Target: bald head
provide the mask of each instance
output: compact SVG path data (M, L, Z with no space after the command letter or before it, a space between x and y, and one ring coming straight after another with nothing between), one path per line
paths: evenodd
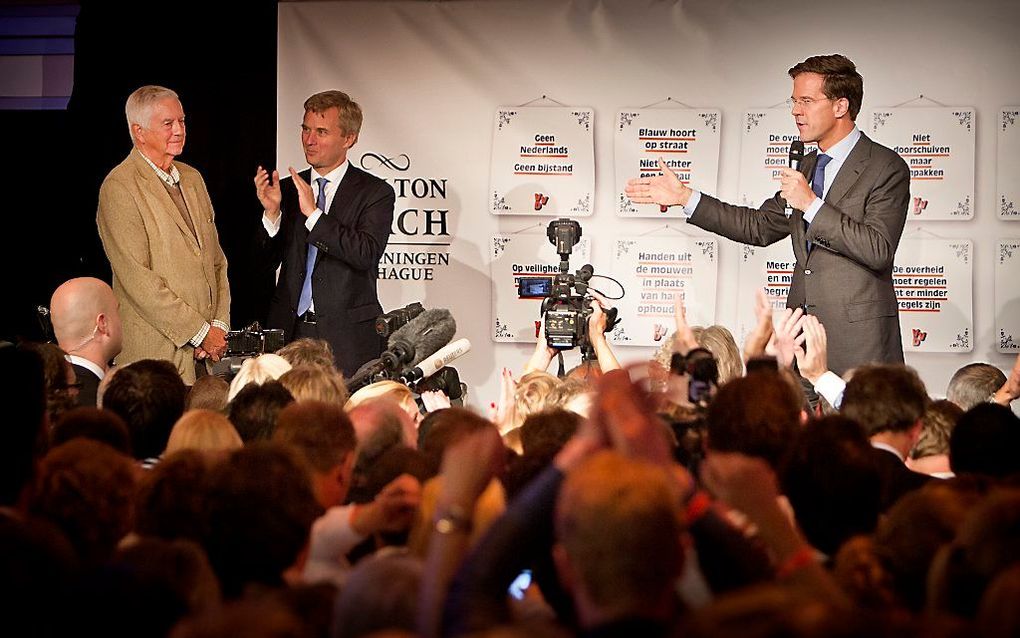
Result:
M96 363L105 366L106 362L120 352L121 336L118 302L110 286L99 279L84 277L72 279L60 285L53 293L50 303L51 318L55 336L60 347L68 353L77 354L86 358L101 357Z

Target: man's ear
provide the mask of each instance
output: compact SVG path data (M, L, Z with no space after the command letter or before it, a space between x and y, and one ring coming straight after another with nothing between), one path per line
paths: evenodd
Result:
M98 330L98 334L109 335L109 321L107 315L104 313L100 313L96 319L96 325Z
M849 100L844 97L833 100L834 117L841 118L849 115Z

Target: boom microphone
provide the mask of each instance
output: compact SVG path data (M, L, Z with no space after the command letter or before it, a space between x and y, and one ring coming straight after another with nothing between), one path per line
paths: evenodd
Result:
M471 350L471 344L468 339L462 338L437 351L433 355L429 356L418 366L405 371L401 375L401 380L406 384L410 384L432 375L437 371L465 354Z
M799 140L795 140L790 143L788 166L795 170L799 170L800 165L804 158L805 148L803 141ZM785 215L789 218L792 214L793 208L787 203L785 210Z

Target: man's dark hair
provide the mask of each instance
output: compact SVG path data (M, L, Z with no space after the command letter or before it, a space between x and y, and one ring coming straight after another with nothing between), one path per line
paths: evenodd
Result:
M276 428L273 435L273 441L294 447L305 459L315 472L324 473L339 465L349 453L353 453L357 445L357 441L354 429L348 416L340 406L320 401L305 401L290 404L279 412Z
M104 444L79 437L53 449L42 459L29 505L30 513L52 523L64 532L85 566L96 566L107 560L112 554L118 543L132 528L136 484L134 469L129 458Z
M226 460L215 467L210 478L208 530L204 545L213 568L220 580L225 598L235 598L241 595L246 585L254 583L275 587L283 586L282 573L294 563L307 542L312 524L322 512L314 494L307 466L296 452L278 444L257 442L235 451Z
M136 516L135 531L142 536L161 538L169 540L184 539L199 541L205 537L207 525L207 504L209 485L213 464L209 456L199 450L185 449L167 456L141 479L136 500Z
M901 364L875 364L858 367L845 389L840 411L846 417L856 421L864 427L869 436L886 431L900 432L909 430L922 418L930 401L924 385L914 369Z
M803 73L815 73L824 76L823 93L829 98L833 99L846 98L849 104L848 109L851 120L855 120L861 108L863 97L863 79L853 62L843 55L834 54L814 56L810 57L792 67L787 71L792 79Z
M997 478L1003 478L1020 472L1020 419L1008 408L994 403L982 403L969 410L961 417L951 435L950 442L950 466L955 474L969 473L981 474Z
M440 468L443 455L447 447L467 435L488 427L495 427L491 422L465 408L453 407L435 412L430 428L421 442L420 450L426 455L431 468L431 474L436 475Z
M959 368L953 375L948 384L946 398L966 411L985 401L1006 382L1007 377L1000 369L990 364L981 362L975 362Z
M524 454L529 455L545 450L554 454L559 451L576 432L583 419L579 414L563 409L557 408L531 414L524 421L521 427L521 441Z
M173 364L168 361L148 359L134 362L115 373L103 395L102 402L103 408L111 410L124 420L130 432L133 454L136 459L156 458L164 451L172 427L183 413L188 390Z
M830 416L807 424L800 430L793 443L781 474L783 491L793 507L798 524L811 544L831 557L845 540L856 534L866 534L874 531L880 512L881 480L873 459L872 447L863 428L855 422L840 416Z
M101 442L128 456L132 454L130 435L127 425L122 418L110 410L90 407L79 407L64 413L53 427L50 434L50 443L53 448L75 438L82 437Z
M249 384L242 388L229 404L229 418L245 444L255 441L266 441L272 438L279 412L286 406L293 402L293 395L281 384L275 380L260 384Z
M778 469L780 462L796 433L800 422L802 399L778 373L763 370L732 380L720 387L707 412L708 448L716 451L739 452L766 460L774 469Z

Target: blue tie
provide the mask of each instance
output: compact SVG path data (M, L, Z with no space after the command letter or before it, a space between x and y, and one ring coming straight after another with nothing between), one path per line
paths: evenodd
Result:
M824 154L819 154L813 174L812 183L812 189L818 198L824 200L823 196L825 179L825 168L829 162L834 158ZM806 243L807 252L810 253L812 248L812 243L808 240ZM810 223L805 220L805 231L806 233Z
M817 163L814 170L812 182L812 189L816 196L823 200L824 184L824 178L825 168L832 159L829 155L822 154L818 156Z
M305 276L298 302L297 315L301 316L311 308L312 298L312 276L317 254L317 247L313 245L309 244L307 249L306 270ZM319 190L316 202L316 207L325 214L326 191L326 187L329 182L326 178L319 177L317 181L319 185Z

